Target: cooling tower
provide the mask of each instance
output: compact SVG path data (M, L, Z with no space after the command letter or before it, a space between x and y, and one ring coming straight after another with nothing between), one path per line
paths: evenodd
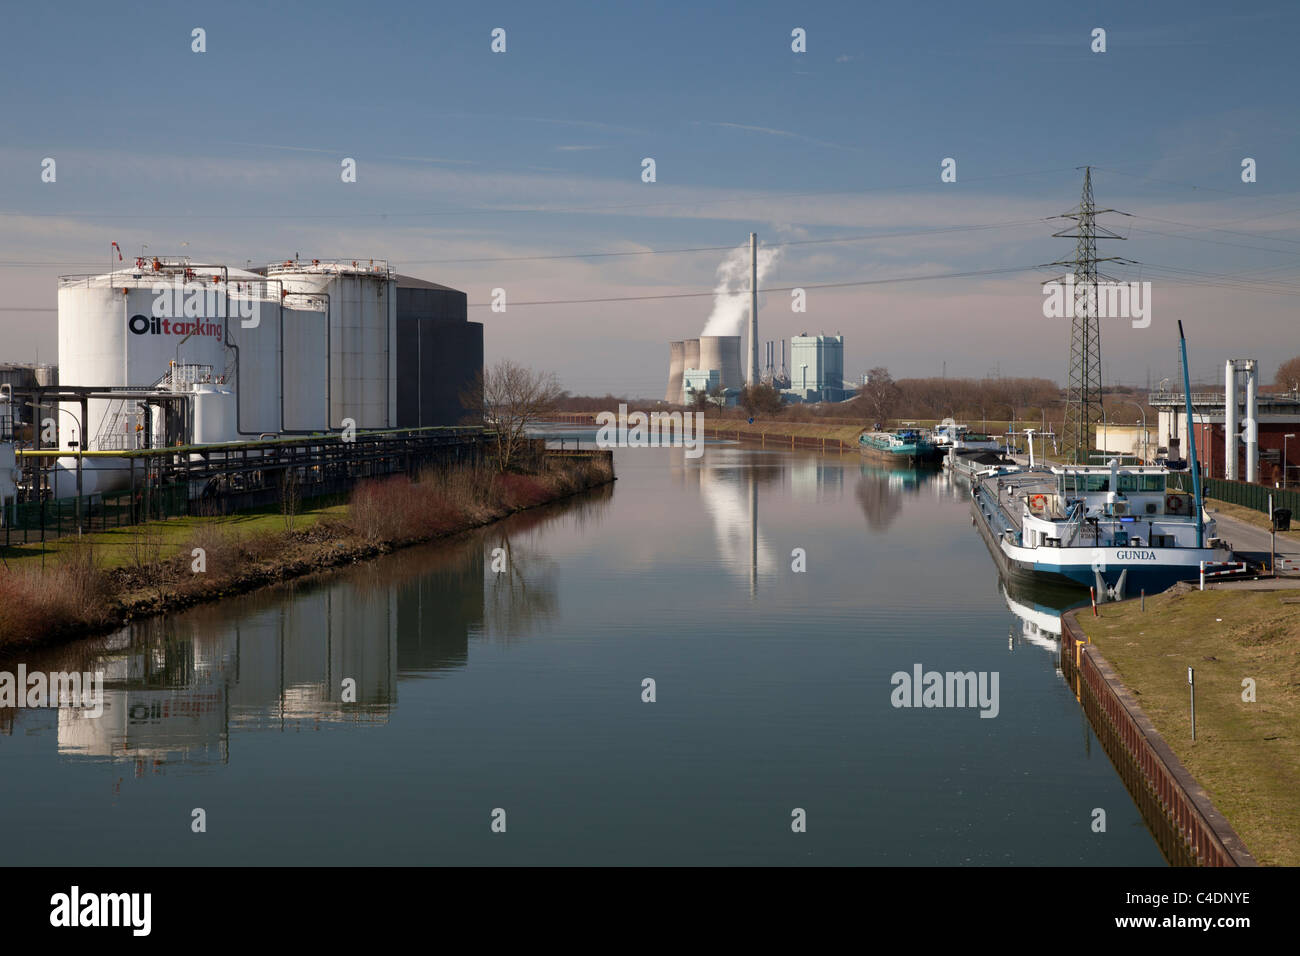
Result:
M700 340L697 338L693 339L688 339L683 342L684 346L683 369L698 369L702 367L700 364Z
M720 373L720 380L723 388L741 388L744 384L741 363L741 336L702 336L699 340L699 365L695 367L705 370L718 369Z
M671 404L680 404L682 400L682 392L685 346L683 341L670 342L670 360L668 380L665 402Z

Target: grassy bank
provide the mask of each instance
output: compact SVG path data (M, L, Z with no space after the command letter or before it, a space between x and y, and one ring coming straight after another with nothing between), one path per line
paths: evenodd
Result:
M1281 603L1288 593L1220 590L1200 592L1183 586L1147 599L1144 614L1136 601L1101 606L1099 618L1081 612L1077 618L1090 639L1114 666L1161 734L1262 864L1300 866L1300 717L1300 605ZM1187 666L1196 670L1197 741L1191 742ZM1242 701L1244 678L1254 679L1256 702Z
M266 506L223 517L184 516L88 533L81 537L67 536L40 543L13 545L2 549L5 563L10 569L49 566L74 557L85 547L92 547L102 568L126 567L156 562L189 550L188 543L202 528L218 524L233 538L261 535L282 530L306 530L322 519L347 517L347 500L332 498L310 499L288 520L278 506Z
M603 485L613 479L612 468L601 459L549 461L537 474L502 474L482 468L430 469L414 482L400 476L359 484L345 505L326 506L288 518L276 512L158 522L70 540L46 553L43 568L39 553L12 557L0 572L0 653L70 639L114 627L134 618L181 608L339 565L353 563L401 547L467 531L517 512ZM102 540L126 534L134 540Z

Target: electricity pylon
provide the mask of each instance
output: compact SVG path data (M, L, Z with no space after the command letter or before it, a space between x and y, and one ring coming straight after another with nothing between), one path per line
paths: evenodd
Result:
M1073 220L1075 225L1052 235L1077 239L1075 259L1054 262L1049 265L1073 267L1074 293L1068 388L1062 442L1064 460L1075 463L1087 463L1096 428L1103 421L1100 337L1097 283L1115 280L1098 272L1097 265L1102 262L1136 263L1121 257L1097 258L1096 239L1127 239L1096 223L1095 216L1119 211L1111 209L1096 210L1093 199L1090 166L1085 166L1081 202L1077 208L1058 217Z

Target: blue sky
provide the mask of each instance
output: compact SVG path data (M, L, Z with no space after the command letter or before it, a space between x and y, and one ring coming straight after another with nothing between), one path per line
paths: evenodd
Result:
M661 295L712 290L723 251L542 261L523 257L740 245L752 229L768 242L892 235L894 239L786 246L765 285L785 287L1027 267L1069 257L1073 248L1046 219L1077 203L1083 163L1094 164L1097 202L1136 214L1107 220L1128 239L1106 250L1144 263L1111 274L1154 283L1151 328L1114 320L1101 331L1109 380L1139 383L1173 374L1177 318L1192 335L1193 369L1209 372L1229 356L1262 358L1265 372L1300 349L1296 320L1300 242L1300 176L1294 61L1300 17L1293 4L1127 3L697 4L621 4L28 5L8 11L0 43L0 279L4 360L51 359L56 344L52 311L55 277L107 265L109 243L243 265L292 255L388 258L402 271L465 289L474 304L504 286L508 302ZM1030 374L1065 377L1069 327L1041 316L1040 271L810 291L808 314L792 314L785 291L764 296L762 338L819 330L846 334L846 374L883 364L897 375ZM712 307L707 297L470 310L485 326L489 361L506 356L555 371L574 392L662 393L668 340L698 334ZM957 183L938 181L942 158L957 159ZM340 182L341 158L357 159L357 183ZM1240 161L1257 159L1258 183L1241 183ZM40 182L42 158L56 158L57 183ZM1089 51L1094 27L1107 29L1107 53ZM642 157L656 159L657 183L640 181ZM207 30L207 53L191 53L192 28ZM506 53L489 51L492 28L506 29ZM792 28L807 30L807 53L791 52Z

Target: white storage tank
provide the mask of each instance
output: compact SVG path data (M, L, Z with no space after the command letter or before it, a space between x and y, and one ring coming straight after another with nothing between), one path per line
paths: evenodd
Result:
M64 386L153 389L168 375L173 363L212 368L212 376L222 376L226 369L224 278L222 269L153 260L138 261L137 268L95 276L60 277L58 295L59 379ZM80 413L77 403L63 403L58 426L63 448L73 441L91 450L112 450L134 447L136 431L124 420L136 403L109 399L91 399L88 404L87 436L77 435ZM260 278L244 272L250 281Z
M323 297L290 296L284 298L283 322L282 381L283 396L281 430L288 432L309 432L326 431L331 427L329 398L330 380L329 321Z
M360 429L392 428L396 426L396 280L387 263L381 260L289 260L267 266L267 279L280 281L287 292L326 295L329 318L329 426L343 428L344 419L352 419Z
M328 429L329 357L329 330L325 296L286 294L282 281L258 278L249 282L233 283L229 339L234 351L234 364L225 382L234 386L238 397L238 437L247 440L266 434L299 431L323 431Z
M192 441L197 444L211 444L236 440L235 429L235 407L236 396L234 390L227 386L211 384L194 384L192 388L193 397L192 406Z

